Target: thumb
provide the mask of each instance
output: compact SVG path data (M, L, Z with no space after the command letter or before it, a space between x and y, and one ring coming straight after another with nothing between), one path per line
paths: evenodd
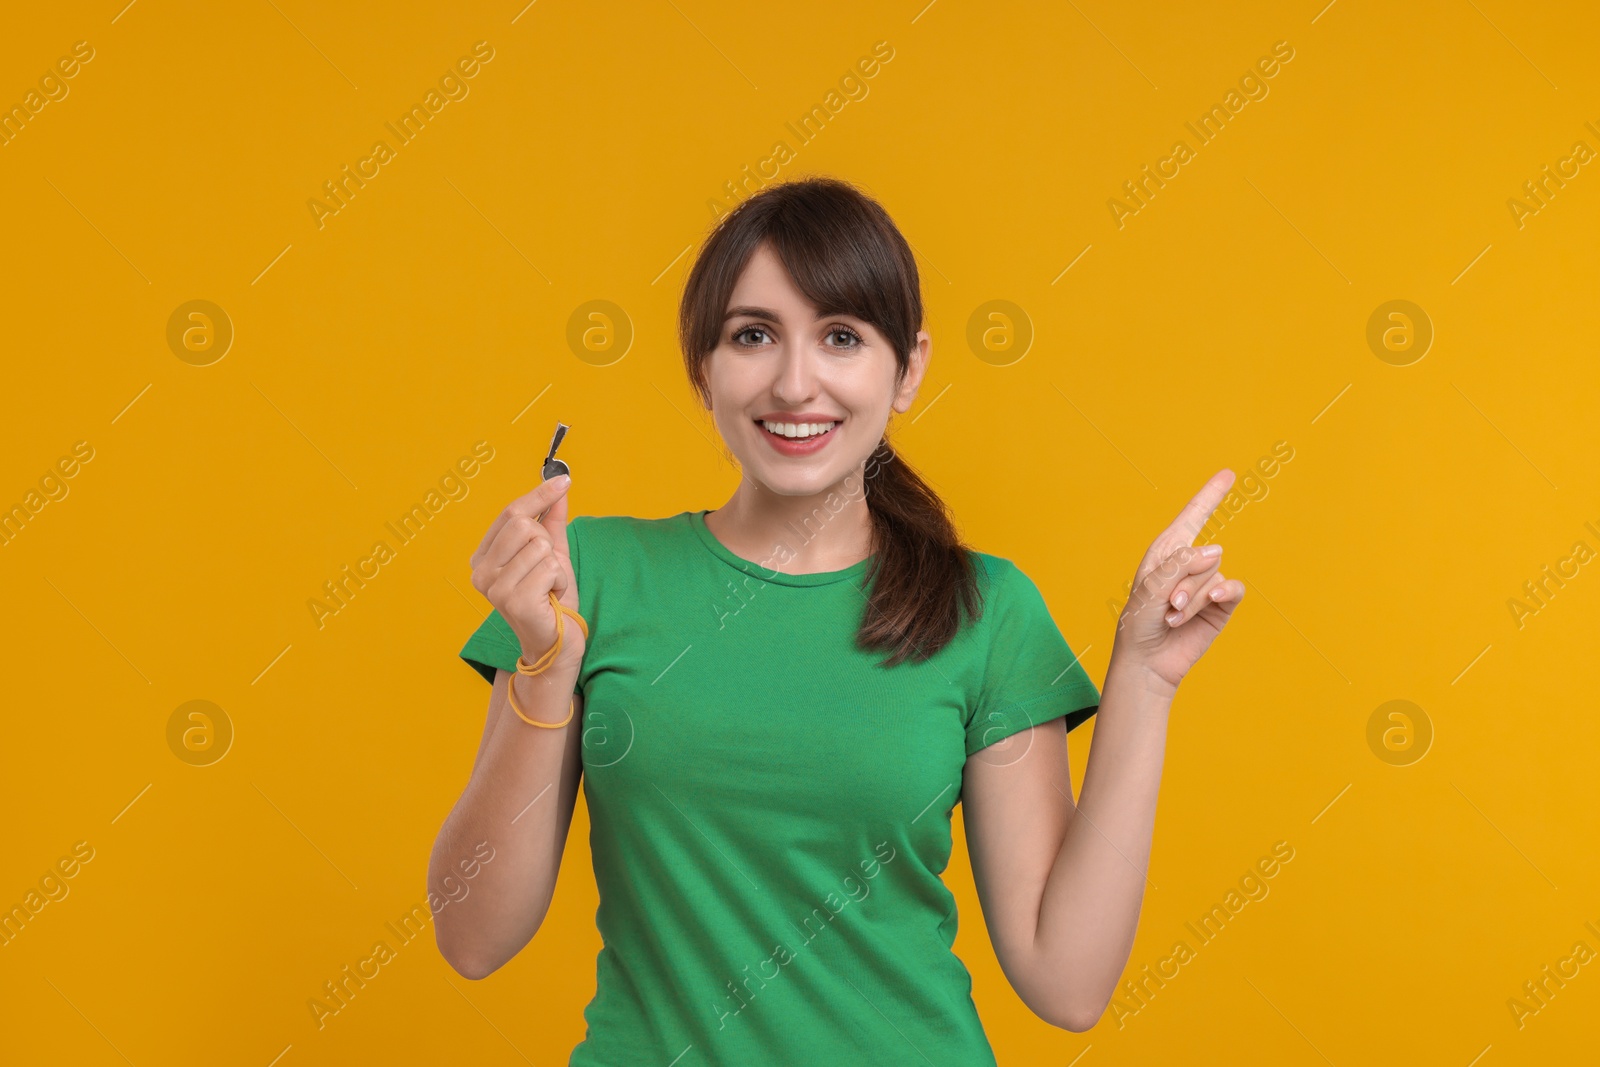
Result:
M564 562L571 563L567 533L568 517L568 491L570 487L570 476L562 476L569 478L567 485L562 487L554 501L538 519L550 536L552 552Z
M1190 576L1213 566L1213 559L1193 545L1179 545L1164 557L1154 561L1154 565L1144 566L1134 575L1133 590L1117 622L1118 631L1132 619L1144 619L1147 615L1156 621L1146 624L1155 627L1172 605L1168 601L1180 582Z
M1215 566L1220 549L1212 550L1215 546L1179 546L1150 568L1136 585L1134 598L1140 600L1141 609L1147 604L1160 609L1158 614L1164 614L1168 607L1167 601L1181 581L1193 575L1202 573Z

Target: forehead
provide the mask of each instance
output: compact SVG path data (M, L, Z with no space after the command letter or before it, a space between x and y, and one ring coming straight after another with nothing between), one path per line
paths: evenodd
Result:
M773 318L807 322L829 317L843 317L868 329L874 328L869 321L843 309L820 308L810 302L795 285L786 268L767 242L763 242L751 255L732 290L724 314L725 321L741 317Z
M763 242L751 255L730 294L729 306L759 304L771 307L776 301L792 307L812 308L812 306L794 284L787 270L768 243Z

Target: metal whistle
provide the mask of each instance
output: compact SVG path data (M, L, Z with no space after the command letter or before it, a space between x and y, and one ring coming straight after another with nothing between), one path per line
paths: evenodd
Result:
M558 422L557 427L542 467L542 480L546 481L563 474L570 474L570 467L563 461L555 458L555 454L568 431L569 427L565 424ZM548 510L537 516L535 521L541 521Z
M542 479L547 480L563 474L570 474L570 469L566 463L555 458L555 454L568 431L569 427L559 421L542 468Z

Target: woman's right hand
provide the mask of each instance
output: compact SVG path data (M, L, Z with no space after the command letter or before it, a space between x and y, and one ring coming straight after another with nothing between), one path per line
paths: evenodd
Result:
M575 612L579 610L578 590L570 559L567 531L567 495L571 476L563 475L541 483L538 487L509 504L491 525L471 559L473 585L497 609L519 639L524 662L534 663L555 645L559 615L548 597L552 589L561 603ZM562 648L556 663L577 665L582 660L586 637L571 616L561 618L563 627Z

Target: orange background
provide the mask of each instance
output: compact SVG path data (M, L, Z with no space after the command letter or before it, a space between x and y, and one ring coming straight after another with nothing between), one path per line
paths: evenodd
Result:
M1235 5L833 4L767 8L694 0L616 5L473 3L335 10L297 0L233 6L108 3L13 12L0 39L0 105L20 104L78 40L94 52L0 149L7 349L0 506L48 501L0 549L9 624L0 906L19 904L79 841L94 853L0 953L0 1061L35 1063L565 1063L593 988L595 896L581 799L546 928L513 962L481 984L455 976L426 936L409 943L321 1030L306 1004L421 900L433 837L470 772L489 690L455 654L490 607L470 586L468 558L500 507L532 486L556 420L568 422L573 513L661 516L722 503L738 478L686 384L673 336L677 296L726 186L789 145L778 175L838 174L883 200L919 254L935 356L917 407L890 427L900 451L941 489L974 546L1013 559L1037 581L1096 683L1103 681L1118 600L1144 548L1211 472L1293 449L1216 534L1249 595L1175 701L1148 890L1128 979L1187 940L1195 953L1162 988L1078 1035L1039 1022L1008 988L986 939L962 842L947 876L963 911L957 947L1000 1062L1096 1065L1261 1060L1282 1064L1551 1064L1591 1054L1600 987L1592 959L1521 1023L1507 1003L1583 943L1600 952L1593 652L1600 494L1594 446L1598 177L1575 161L1535 214L1508 204L1583 143L1600 149L1595 14L1578 4ZM321 226L308 205L481 40L494 57ZM1186 931L1281 840L1294 855L1207 945ZM1187 130L1281 41L1294 51L1209 144ZM234 332L223 356L168 343L173 312L192 299L216 305ZM494 453L405 545L387 531L483 440ZM395 551L362 590L319 625L308 603L382 539ZM1108 202L1183 138L1194 155L1120 227ZM1415 305L1389 347L1368 345L1369 319L1392 299ZM1519 619L1510 602L1549 564L1570 576ZM826 126L803 144L787 124L832 103ZM190 700L211 704L210 734L182 735ZM892 54L868 79L846 77L880 40ZM1093 725L1069 741L1080 785ZM81 441L93 457L49 477Z

